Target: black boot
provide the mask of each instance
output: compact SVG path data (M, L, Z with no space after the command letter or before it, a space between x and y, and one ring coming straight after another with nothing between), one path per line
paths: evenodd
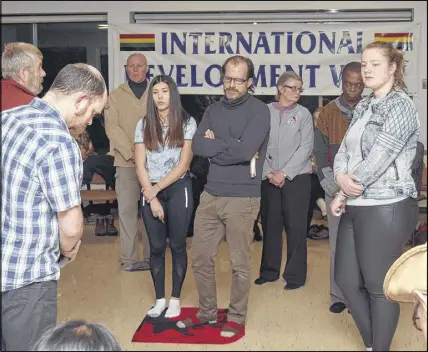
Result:
M97 217L96 220L95 235L98 236L105 236L106 234L106 222L104 217Z
M118 234L118 232L114 225L114 218L112 215L108 215L105 219L106 229L106 235L109 236L117 236Z
M258 222L256 221L253 228L254 236L254 240L259 242L262 241L262 238L260 230L258 224Z

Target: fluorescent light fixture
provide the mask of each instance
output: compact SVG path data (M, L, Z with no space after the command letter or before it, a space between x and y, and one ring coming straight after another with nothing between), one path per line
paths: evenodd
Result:
M108 29L108 24L98 24L98 29L104 30Z
M171 12L133 13L135 23L154 24L168 24L175 23L179 24L200 23L209 23L213 24L224 23L242 23L257 24L277 22L278 23L303 23L356 22L411 22L413 19L413 13L411 9L387 9L380 11L359 10L351 11L331 8L317 12L298 11L252 12L221 12L216 13L196 12L185 13Z

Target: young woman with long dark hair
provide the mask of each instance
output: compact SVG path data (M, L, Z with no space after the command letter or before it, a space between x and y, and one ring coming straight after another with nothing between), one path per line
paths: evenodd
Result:
M135 156L138 178L142 187L142 196L141 200L142 214L150 244L150 259L151 273L154 283L157 301L153 308L148 311L148 316L157 317L161 315L167 306L165 295L165 256L168 236L171 250L173 263L172 284L172 294L165 317L171 318L179 315L181 311L179 299L187 268L186 236L193 208L192 184L189 173L189 169L192 158L191 142L197 126L195 120L183 110L177 86L171 77L164 75L158 75L152 80L148 91L147 115L137 123L135 137Z

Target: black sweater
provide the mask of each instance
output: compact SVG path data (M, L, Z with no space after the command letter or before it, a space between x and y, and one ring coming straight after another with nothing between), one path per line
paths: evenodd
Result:
M210 158L210 166L205 190L214 196L235 197L260 197L262 170L265 158L270 128L270 114L267 105L246 93L244 96L235 101L230 102L224 97L220 101L210 105L206 110L199 126L193 138L192 144L193 154ZM256 162L256 176L253 180L250 176L250 161L257 151L260 157ZM213 131L216 139L208 139L204 137L206 129Z

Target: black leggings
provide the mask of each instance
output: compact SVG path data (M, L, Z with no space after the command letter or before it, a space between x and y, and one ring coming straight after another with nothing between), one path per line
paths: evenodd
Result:
M384 296L383 285L385 275L394 262L403 252L404 246L416 225L418 217L418 206L415 199L409 198L392 204L375 206L348 206L340 221L338 232L335 260L335 279L345 298L351 311L352 316L359 330L366 347L373 347L373 351L388 351L397 326L400 311L399 304L389 300Z
M142 196L141 200L142 214L150 245L150 261L151 273L154 284L157 299L165 298L165 254L167 246L166 240L168 236L172 255L173 266L172 285L172 297L180 297L181 290L185 277L187 269L187 261L186 238L188 228L193 209L192 183L187 174L184 178L177 181L168 187L158 193L157 198L160 202L164 210L165 218L164 216L165 224L158 219L153 217L150 205L146 203Z

